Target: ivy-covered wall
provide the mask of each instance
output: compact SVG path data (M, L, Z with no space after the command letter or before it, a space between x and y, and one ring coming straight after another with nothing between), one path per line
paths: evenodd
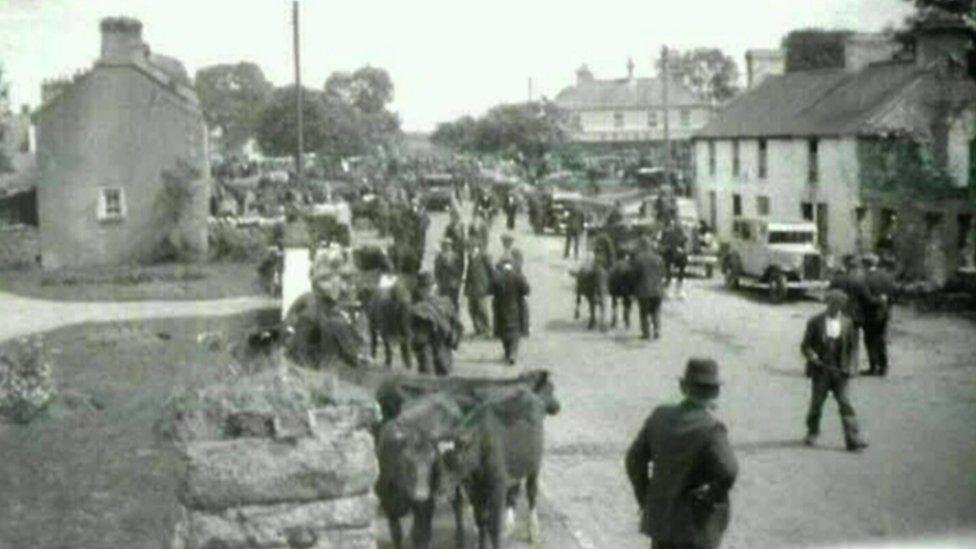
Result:
M944 167L937 164L932 146L909 138L863 138L858 140L857 152L860 169L860 179L862 192L870 196L882 194L891 201L911 203L920 200L957 200L969 198L968 188L958 186Z

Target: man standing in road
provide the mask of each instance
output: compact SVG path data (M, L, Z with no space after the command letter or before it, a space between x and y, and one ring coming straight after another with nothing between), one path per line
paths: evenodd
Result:
M844 271L833 277L830 282L830 288L843 291L847 298L847 305L845 311L852 323L853 341L852 356L853 370L855 374L859 372L859 351L860 341L864 319L864 312L870 301L874 299L871 295L866 284L865 273L853 255L846 255L841 259L845 267Z
M867 270L864 277L867 290L873 298L864 308L863 327L869 362L868 375L886 376L888 370L887 337L887 329L890 317L891 300L895 290L895 283L892 276L885 270L879 268L879 259L876 255L868 254L862 259Z
M432 281L429 272L422 272L418 274L414 298L410 309L411 321L411 345L415 354L419 372L423 374L430 373L431 368L437 376L445 376L450 374L453 368L453 351L457 349L462 331L455 306L444 296L435 296L431 294Z
M566 237L564 251L564 258L568 258L571 247L573 251L573 258L577 260L579 253L579 240L584 230L585 222L584 214L580 208L574 206L569 209L566 225Z
M662 282L664 267L663 261L659 254L655 251L649 238L645 237L640 240L640 249L633 261L635 272L635 295L637 299L642 338L646 340L650 339L649 316L653 329L654 339L658 339L660 335L660 308L662 296Z
M463 274L463 258L454 251L451 241L444 239L441 243L441 249L435 259L434 266L434 277L437 283L438 294L447 297L457 310L459 306L459 295L461 287Z
M726 426L710 413L719 392L718 365L713 359L693 358L688 361L680 386L685 397L681 404L658 406L646 421L627 452L625 460L626 470L641 512L640 531L652 538L652 549L713 549L719 546L730 517L729 493L738 473L738 464L727 436Z
M516 216L518 209L518 202L517 198L513 192L509 191L506 195L504 207L506 215L506 225L508 230L513 230L515 226Z
M499 263L493 281L492 286L494 321L494 333L496 337L502 340L505 360L509 365L514 365L516 361L519 343L521 337L528 334L528 311L526 298L530 290L529 285L525 277L514 265L510 259L501 259Z
M464 291L468 301L468 308L472 323L474 336L490 336L489 323L485 306L485 301L492 288L492 268L491 259L477 243L473 241L469 257L467 273L464 284Z
M855 412L849 401L849 379L854 373L857 365L852 361L854 341L852 322L843 313L847 299L844 292L834 289L826 293L827 309L808 320L800 350L807 361L806 372L812 381L812 394L807 420L807 435L803 442L810 446L815 445L820 433L820 422L823 405L829 393L833 393L838 405L848 451L859 452L868 446L860 436Z

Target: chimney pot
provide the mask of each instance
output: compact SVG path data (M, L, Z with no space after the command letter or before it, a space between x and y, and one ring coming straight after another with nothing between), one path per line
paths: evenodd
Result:
M100 61L107 63L127 63L145 56L146 47L141 38L142 23L136 19L124 17L110 17L102 20L100 24L102 39L101 56Z

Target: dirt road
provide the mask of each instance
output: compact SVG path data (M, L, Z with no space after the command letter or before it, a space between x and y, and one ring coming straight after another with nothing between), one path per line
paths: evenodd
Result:
M741 548L811 546L948 537L966 545L962 537L976 531L976 362L972 357L976 324L958 317L923 315L897 308L891 330L891 373L887 379L861 378L853 382L853 403L871 447L861 456L845 452L835 403L826 404L820 447L812 449L800 445L810 388L803 374L798 348L805 320L822 306L808 299L778 306L764 302L761 296L724 290L719 281L693 281L686 300L667 300L663 307L663 336L659 342L643 343L636 330L615 329L605 334L587 331L583 321L572 321L570 261L562 259L562 239L530 235L522 217L516 235L526 259L525 269L531 284L532 335L526 343L518 368L546 367L553 371L563 411L548 421L544 494L579 547L607 548L647 547L647 540L636 533L637 509L623 471L623 452L653 406L680 398L677 381L689 356L704 355L718 359L725 382L717 413L726 422L741 465L741 475L732 495L733 519L724 546ZM465 341L460 352L460 371L467 373L503 370L498 342ZM431 228L431 241L441 234L444 219L437 216ZM491 246L497 258L501 222L497 220Z

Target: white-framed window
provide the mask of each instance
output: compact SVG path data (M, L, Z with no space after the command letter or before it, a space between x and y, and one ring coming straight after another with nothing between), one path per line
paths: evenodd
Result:
M624 125L624 117L623 113L619 112L615 112L613 115L614 125L615 128L622 128Z
M652 110L647 112L647 126L651 128L656 128L659 122L658 119L658 111Z
M122 188L114 187L100 187L98 190L98 206L97 217L99 221L118 220L126 218L126 205L124 191Z
M768 216L770 213L770 200L768 196L763 196L761 195L756 197L757 199L757 212L759 216Z

